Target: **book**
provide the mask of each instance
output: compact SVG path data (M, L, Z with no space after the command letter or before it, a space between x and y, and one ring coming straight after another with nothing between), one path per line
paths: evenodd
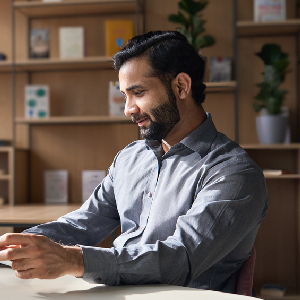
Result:
M112 116L125 116L124 114L125 104L126 102L125 97L120 91L119 82L117 81L110 81L109 84L109 115Z
M64 204L68 202L68 174L67 170L46 170L44 173L44 199L45 203L50 204Z
M227 57L210 57L209 82L214 82L229 81L231 80L232 66L231 58Z
M105 23L105 40L106 52L106 56L112 56L117 52L125 45L128 40L132 38L134 34L133 31L133 21L129 20L106 20Z
M91 195L95 189L102 181L106 175L106 172L103 170L83 170L82 173L82 202L85 202Z
M285 174L289 174L289 171L288 170L276 169L263 169L263 173L266 177L266 175L276 176Z
M26 85L25 88L25 117L28 118L42 118L49 117L50 113L49 102L49 86L45 85Z
M84 56L84 28L82 27L60 27L59 30L59 54L60 58L64 59L73 58L83 58Z
M284 0L255 0L254 3L254 20L257 22L278 21L286 20L286 1Z
M49 29L31 29L30 34L30 50L29 54L30 58L49 58Z

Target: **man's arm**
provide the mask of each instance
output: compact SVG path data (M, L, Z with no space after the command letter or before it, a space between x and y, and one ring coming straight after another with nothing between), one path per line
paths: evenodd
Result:
M31 234L18 234L8 233L10 234L5 234L0 237L0 261L11 260L12 262L12 268L15 272L16 276L23 279L30 279L34 278L47 279L54 279L68 274L78 277L82 277L84 273L84 265L82 252L80 247L76 246L63 246L52 241L48 238L44 236Z
M178 218L175 233L164 240L158 240L148 244L138 243L118 247L117 241L114 248L106 249L82 246L85 264L85 270L84 279L90 282L108 284L108 285L158 283L181 285L187 285L194 280L201 278L201 282L207 283L206 288L217 285L213 278L217 275L219 284L226 281L228 277L236 272L251 251L260 222L264 218L267 208L267 194L262 172L255 165L241 163L237 158L231 161L227 161L216 169L212 168L199 184L192 207L188 212Z
M11 260L13 269L16 270L16 275L21 278L35 278L46 279L56 278L67 274L79 277L83 277L84 271L84 262L81 247L75 245L81 244L86 245L96 245L108 236L119 224L119 217L115 203L112 180L112 178L109 174L96 189L89 199L83 204L81 208L62 217L56 221L44 224L31 228L20 234L6 234L0 237L0 261Z

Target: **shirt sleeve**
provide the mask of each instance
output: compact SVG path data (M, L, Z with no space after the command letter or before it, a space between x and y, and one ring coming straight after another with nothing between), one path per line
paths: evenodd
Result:
M24 231L26 233L40 234L48 237L54 241L66 245L74 245L78 244L89 245L96 245L109 236L120 223L119 216L116 205L113 188L113 180L109 169L108 174L102 182L102 183L97 186L93 193L78 210L71 212L60 218L56 221L36 226Z
M268 206L268 197L264 178L260 169L254 163L250 164L235 158L230 162L226 161L210 170L199 182L193 205L187 213L178 218L174 234L163 241L158 240L155 244L137 244L119 248L114 247L107 249L82 246L85 265L84 279L89 282L103 283L108 285L158 283L180 285L187 285L214 265L224 260L224 265L229 264L234 260L235 268L231 264L233 274L239 267L239 263L246 259L246 254L250 252L260 223L265 216ZM239 255L226 261L226 257L230 257L230 253L238 248L241 243L244 248Z

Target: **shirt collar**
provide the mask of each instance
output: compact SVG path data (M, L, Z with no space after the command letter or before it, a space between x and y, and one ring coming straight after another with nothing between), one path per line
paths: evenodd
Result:
M183 144L185 146L198 153L202 158L206 155L210 148L212 143L216 136L218 132L213 122L210 114L206 112L207 116L205 121L193 131L182 140L179 144ZM153 140L145 140L146 145L147 145L155 152L160 151L161 147L161 142Z
M205 156L209 150L213 141L218 133L217 129L216 129L211 116L208 112L207 117L205 121L193 131L182 140L181 143L183 144L194 151L199 153L201 157Z

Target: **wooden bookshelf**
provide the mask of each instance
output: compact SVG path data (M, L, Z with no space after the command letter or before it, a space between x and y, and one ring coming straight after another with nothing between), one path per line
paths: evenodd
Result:
M236 88L237 85L235 81L229 81L227 82L205 82L206 86L206 93L224 92L234 92Z
M246 150L249 149L257 150L261 149L280 150L299 149L300 149L300 143L291 143L289 144L241 144L240 146Z
M20 61L16 61L15 65L16 71L40 71L61 70L72 70L76 69L80 70L89 69L89 70L94 69L99 69L97 70L106 69L113 69L113 62L111 57L100 56L98 57L85 57L81 59L60 59L56 58L48 59L31 59ZM0 69L1 71L1 64Z
M29 225L37 225L39 224L53 221L66 214L79 208L79 205L21 205L19 206L4 206L0 208L0 226L16 226L14 227Z
M21 124L40 124L38 125L47 124L74 124L79 123L77 124L94 123L127 123L131 124L132 123L131 118L127 117L121 117L99 116L70 116L56 117L55 116L51 117L42 119L34 119L18 118L16 119L16 123Z
M10 61L0 61L0 73L4 73L13 71L12 70L12 62Z
M0 147L0 168L1 172L3 172L0 176L0 197L4 197L3 198L6 204L10 204L11 205L13 204L14 194L13 184L14 172L14 152L12 147Z
M279 35L294 34L300 30L300 19L289 19L284 21L270 22L265 22L243 21L237 21L237 30L239 36L252 36L269 35L267 36L274 35Z
M110 13L115 14L120 13L124 14L129 13L134 13L136 10L136 0L96 0L78 1L72 0L74 1L52 2L30 1L31 2L17 1L13 4L14 9L18 10L29 17L37 17L68 16L85 15L104 14L108 14Z

